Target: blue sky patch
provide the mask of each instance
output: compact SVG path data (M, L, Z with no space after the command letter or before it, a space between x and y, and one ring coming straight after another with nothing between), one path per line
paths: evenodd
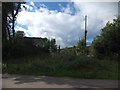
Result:
M34 2L34 4L35 6L30 5L30 2L25 3L33 8L33 10L27 9L27 11L34 12L36 10L42 8L40 7L45 8L47 8L49 10L57 10L59 12L63 12L64 7L65 8L68 8L69 6L71 13L68 14L74 15L78 12L77 11L74 6L74 3L72 2Z

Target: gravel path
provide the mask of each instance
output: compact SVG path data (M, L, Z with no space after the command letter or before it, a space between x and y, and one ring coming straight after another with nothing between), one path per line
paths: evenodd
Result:
M2 75L2 88L118 88L118 80L108 80L92 79L76 79L72 78L58 77L54 77L40 76L36 76L20 75Z

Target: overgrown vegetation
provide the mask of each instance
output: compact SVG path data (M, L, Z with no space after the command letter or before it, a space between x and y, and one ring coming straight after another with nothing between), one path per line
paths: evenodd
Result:
M89 78L110 79L118 79L118 63L120 56L120 17L115 18L112 23L108 22L104 28L102 30L100 36L97 36L94 40L91 45L86 47L84 41L85 43L84 39L80 40L77 45L72 48L67 48L61 49L57 49L56 43L55 39L50 40L46 38L43 40L43 44L35 44L33 40L32 39L26 40L24 41L26 42L20 41L25 39L24 32L20 31L19 31L15 33L14 31L14 27L15 19L13 19L18 17L13 17L12 21L12 23L10 19L7 20L6 18L12 15L12 11L16 10L16 12L18 12L20 5L20 3L18 4L15 5L19 5L19 7L14 8L10 8L9 12L6 10L2 12L2 16L6 15L3 20L6 21L3 23L4 27L2 29L3 33L2 42L2 50L3 60L2 69L3 73L18 74L29 74L54 76L65 76L83 78ZM15 3L8 3L13 7ZM8 4L4 3L4 7ZM12 30L12 33L10 33L10 30Z
M17 74L36 75L40 75L55 76L73 77L78 78L91 78L108 79L118 79L118 66L116 61L112 60L113 61L105 60L97 60L99 59L85 57L84 55L79 56L69 55L72 53L63 54L57 53L60 55L54 56L50 57L52 56L42 57L42 58L38 56L36 57L30 57L15 59L13 61L13 59L4 64L3 65L3 73L4 73L8 72L6 73ZM55 55L57 54L55 52Z
M91 46L94 47L91 49L93 49L92 53L95 53L93 54L99 58L100 57L118 57L120 54L120 17L117 17L117 19L114 19L112 23L108 22L104 28L102 30L100 36L97 36L93 42Z

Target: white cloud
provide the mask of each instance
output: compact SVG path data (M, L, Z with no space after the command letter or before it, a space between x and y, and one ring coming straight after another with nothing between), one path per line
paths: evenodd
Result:
M109 2L104 3L106 2L99 2L101 3L95 2L91 2L93 3L87 2L88 3L75 2L75 5L76 9L80 10L81 11L77 13L80 13L82 15L87 15L88 17L88 38L96 36L96 34L99 34L100 33L100 29L104 26L105 26L105 25L108 21L112 21L118 14L118 8L117 3Z
M30 5L34 6L34 1L33 3L31 0Z
M57 44L60 44L63 48L66 44L69 45L69 43L70 43L72 39L77 38L78 41L79 37L80 36L82 35L82 31L80 31L80 23L79 16L73 16L65 13L50 11L46 9L44 9L44 12L25 12L27 11L20 12L17 20L17 23L22 25L26 25L28 26L28 30L26 30L26 33L29 33L29 35L36 37L36 36L39 37L56 38L57 42ZM52 12L54 13L51 13Z
M94 37L98 34L100 33L100 29L105 25L106 21L111 20L115 17L116 11L116 7L115 5L117 4L109 3L76 3L76 1L74 5L77 10L78 10L77 14L73 15L71 15L71 14L70 6L67 6L67 8L65 8L64 7L63 12L59 12L56 10L48 10L48 8L44 5L42 3L42 7L38 10L37 8L35 11L35 12L24 11L20 12L18 16L17 23L23 25L27 25L28 29L26 30L22 28L19 28L20 31L20 29L26 32L26 36L38 37L42 37L53 38L55 38L57 41L58 46L60 43L61 47L72 46L76 44L80 37L81 38L82 38L84 33L84 16L87 15L88 15L88 38L90 39ZM31 3L31 5L34 5L34 3ZM59 6L61 6L60 3Z
M71 0L69 1L80 2L119 2L119 0ZM50 1L54 1L56 0L52 0Z

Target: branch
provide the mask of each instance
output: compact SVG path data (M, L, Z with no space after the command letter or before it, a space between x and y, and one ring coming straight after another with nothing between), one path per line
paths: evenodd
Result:
M11 21L13 19L8 15L8 17Z
M17 15L20 8L21 4L19 3L15 14L14 14L13 18L15 18L16 14Z

